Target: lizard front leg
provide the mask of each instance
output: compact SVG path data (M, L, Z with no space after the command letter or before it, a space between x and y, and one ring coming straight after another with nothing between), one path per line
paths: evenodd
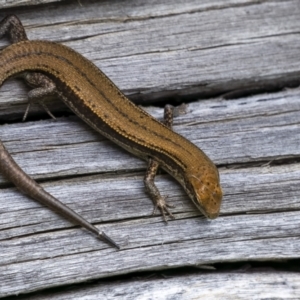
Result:
M154 209L152 215L154 215L158 209L160 210L164 220L167 224L167 216L173 219L175 218L171 212L170 212L169 208L174 208L174 206L169 204L166 202L167 196L161 196L160 192L154 182L157 171L159 167L159 163L154 159L150 158L148 163L148 167L144 179L144 183L147 194L148 193L154 204ZM170 105L166 105L164 109L164 124L171 129L172 129L174 113L174 107Z

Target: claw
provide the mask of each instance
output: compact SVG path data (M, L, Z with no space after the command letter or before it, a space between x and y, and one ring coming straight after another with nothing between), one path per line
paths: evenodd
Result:
M56 120L56 117L51 113L49 109L43 101L39 101L41 102L39 103L50 117L54 120Z
M175 206L170 204L166 203L166 200L168 196L164 196L166 197L160 197L156 202L156 204L153 210L152 214L153 216L156 212L158 208L161 212L164 222L168 223L167 216L171 218L171 219L175 219L174 215L171 212L168 208L175 208Z
M49 109L43 101L38 101L38 102L49 116L53 119L56 120L56 117L51 113ZM26 108L22 121L24 122L26 119L28 115L29 110L31 106L31 102L29 101Z
M31 104L29 101L28 103L23 117L22 122L25 122L26 118L27 118L28 114Z

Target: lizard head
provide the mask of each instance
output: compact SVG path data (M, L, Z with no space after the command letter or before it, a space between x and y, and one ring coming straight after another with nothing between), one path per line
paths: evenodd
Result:
M222 198L222 190L220 184L219 174L217 168L213 165L208 166L195 166L190 168L187 173L186 188L187 193L193 201L197 208L207 217L211 219L217 218L219 214Z

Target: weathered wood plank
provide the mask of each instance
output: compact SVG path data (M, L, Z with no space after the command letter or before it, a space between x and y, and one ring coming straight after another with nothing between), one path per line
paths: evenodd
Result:
M23 6L37 5L50 3L53 2L58 2L63 0L0 0L0 8L9 8Z
M95 176L73 180L54 182L44 185L47 190L88 219L95 223L121 221L129 219L137 219L150 216L152 211L152 204L144 192L142 180L142 175L125 177L120 175L109 178L104 178L100 176ZM242 169L234 170L221 170L221 180L224 191L224 198L221 215L240 214L262 212L293 211L299 209L299 192L298 188L299 166L295 164L286 166ZM1 240L16 236L48 231L73 226L71 224L39 204L24 196L13 188L1 189L0 211L2 216L0 226L1 230L0 235ZM191 202L178 185L167 176L159 176L156 181L160 189L165 194L169 195L169 202L176 205L174 213L180 215L184 213L191 217L201 215L195 209Z
M174 120L174 130L192 141L207 153L216 163L221 165L254 162L262 162L297 157L300 153L300 133L298 123L300 112L300 88L277 93L257 96L228 101L220 99L214 99L192 103L187 106L187 114L179 116ZM0 127L0 138L16 160L28 173L39 179L109 172L120 172L139 171L145 168L145 163L129 154L119 147L108 141L84 124L76 117L60 118L56 121L50 120L4 125ZM164 110L152 107L147 109L153 116L161 119Z
M88 2L82 7L75 2L63 5L64 9L58 10L56 6L31 8L30 12L22 10L15 11L27 27L28 36L32 39L45 39L63 42L81 53L97 65L130 97L141 100L153 99L165 97L217 94L232 90L271 83L275 86L299 78L300 64L298 57L300 38L298 34L300 26L299 13L300 8L297 0L275 2L265 1L232 1L227 4L220 0L202 4L198 1L192 1L187 5L185 1L171 5L160 4L156 0L145 3L133 1L122 2L114 1ZM17 113L24 110L24 105L18 106L25 101L15 89L15 85L8 85L6 90L1 94L2 103L1 115ZM7 102L11 106L12 98L15 105L7 110Z
M176 219L165 226L160 217L149 217L152 210L152 204L144 192L142 181L142 166L131 169L127 175L105 174L83 177L85 173L75 168L68 174L77 177L66 180L57 180L43 185L47 190L108 233L121 244L122 250L118 252L95 239L81 229L76 228L50 211L22 195L12 188L2 188L0 203L1 220L0 227L0 282L4 285L1 289L3 295L39 290L44 288L126 273L168 268L180 266L247 260L266 260L295 258L299 256L300 240L297 235L300 223L299 205L300 191L300 168L298 163L270 166L264 163L262 166L252 167L248 164L241 165L238 169L220 169L221 180L224 191L224 199L221 216L216 220L209 222L200 217L190 201L178 185L166 175L158 177L157 182L161 191L169 196L169 202L176 205L174 211ZM281 93L251 97L233 101L217 100L209 102L204 101L195 104L204 116L202 120L196 120L199 113L192 110L190 114L178 117L184 134L190 131L199 132L203 136L194 138L195 143L202 137L201 143L209 148L217 148L211 138L216 140L226 133L229 141L239 141L232 136L247 136L255 131L257 138L246 139L244 146L236 148L237 157L247 157L250 145L259 149L258 155L249 161L264 162L268 158L284 157L294 159L299 153L293 154L299 144L298 119L296 115L299 108L297 101L299 90L290 90ZM218 156L236 145L231 143L220 144L217 159L227 165L226 159ZM280 143L275 137L266 141L257 137L267 132L267 136L277 133L276 129L287 130L280 135ZM212 126L210 116L215 120L214 130L207 134L206 129ZM36 133L38 147L44 147L41 137ZM51 125L57 133L57 125L52 122L46 132L51 133ZM63 143L63 137L58 136L57 147ZM237 119L237 123L226 128L226 124ZM269 150L266 155L261 149L267 149L267 145ZM191 125L205 127L195 129ZM29 152L37 160L34 152ZM8 129L17 125L8 125ZM84 135L77 131L75 135ZM250 160L240 159L246 163ZM37 127L38 121L32 125ZM31 144L29 151L34 148ZM49 125L45 120L41 122ZM292 128L292 135L288 131ZM45 161L37 163L43 165Z
M107 226L107 230L114 237L127 239L127 245L123 245L123 249L119 252L107 247L97 241L91 241L91 237L68 231L59 231L22 237L17 240L1 241L1 258L0 275L2 296L16 293L33 291L48 287L81 282L87 280L119 274L126 274L133 271L146 271L226 261L284 259L298 257L300 245L298 230L300 223L299 211L273 214L259 215L246 215L222 217L211 223L197 218L178 219L166 226L156 220L142 220L123 222L119 224Z
M30 199L25 197L0 178L0 296L22 293L99 278L139 271L157 270L208 263L253 260L289 259L299 256L299 163L299 89L279 93L227 101L220 99L189 104L188 114L175 119L175 129L197 144L219 165L240 169L220 169L222 184L225 193L221 217L211 222L204 220L178 185L166 175L159 176L157 182L163 193L169 195L169 201L177 206L174 210L177 219L165 226L160 217L150 217L152 204L144 192L142 181L145 164L110 143L84 125L76 117L60 118L56 123L50 120L0 126L0 137L22 167L36 178L43 180L47 190L108 233L122 245L122 250L117 252ZM299 6L297 0L283 1L191 1L164 2L158 1L85 1L83 8L76 2L62 2L59 9L54 5L0 11L1 16L14 12L21 18L31 39L47 39L65 43L92 60L108 74L126 94L133 98L143 100L165 97L215 94L251 86L263 85L272 82L275 86L289 83L300 74L299 50ZM2 121L20 117L24 111L26 101L25 90L19 82L12 81L2 86L0 113ZM65 110L62 106L53 101L51 108L54 112ZM279 159L289 163L276 166L266 164ZM162 117L162 110L150 108L155 117ZM41 110L33 109L31 116Z
M186 300L194 299L229 300L243 299L247 300L251 299L255 300L262 299L281 299L285 300L298 298L300 292L299 273L293 272L252 272L254 273L240 272L232 272L228 274L213 272L210 274L199 274L195 273L191 275L173 277L167 276L163 278L152 278L148 279L142 277L128 282L120 281L109 283L102 283L92 284L79 288L75 287L69 290L44 294L39 294L25 299L32 300L41 299L45 300L58 299L56 300L79 299L97 300L100 298L105 300L112 299L121 299L125 300L140 299L163 299Z

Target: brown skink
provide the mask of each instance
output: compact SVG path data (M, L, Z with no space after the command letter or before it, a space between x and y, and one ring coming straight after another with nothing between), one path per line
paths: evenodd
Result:
M180 183L197 208L207 217L212 219L218 217L222 198L218 169L205 153L194 144L172 130L170 120L163 124L127 99L111 80L91 62L70 48L57 43L46 41L29 41L21 24L15 16L9 16L0 23L0 35L8 34L13 44L5 48L0 54L0 86L9 78L16 76L22 76L34 89L29 92L29 101L36 101L48 95L56 95L78 116L93 128L104 136L133 154L149 162L149 166L144 180L146 189L154 203L161 211L165 220L165 214L172 216L164 197L160 194L154 183L154 178L158 167L163 168Z

